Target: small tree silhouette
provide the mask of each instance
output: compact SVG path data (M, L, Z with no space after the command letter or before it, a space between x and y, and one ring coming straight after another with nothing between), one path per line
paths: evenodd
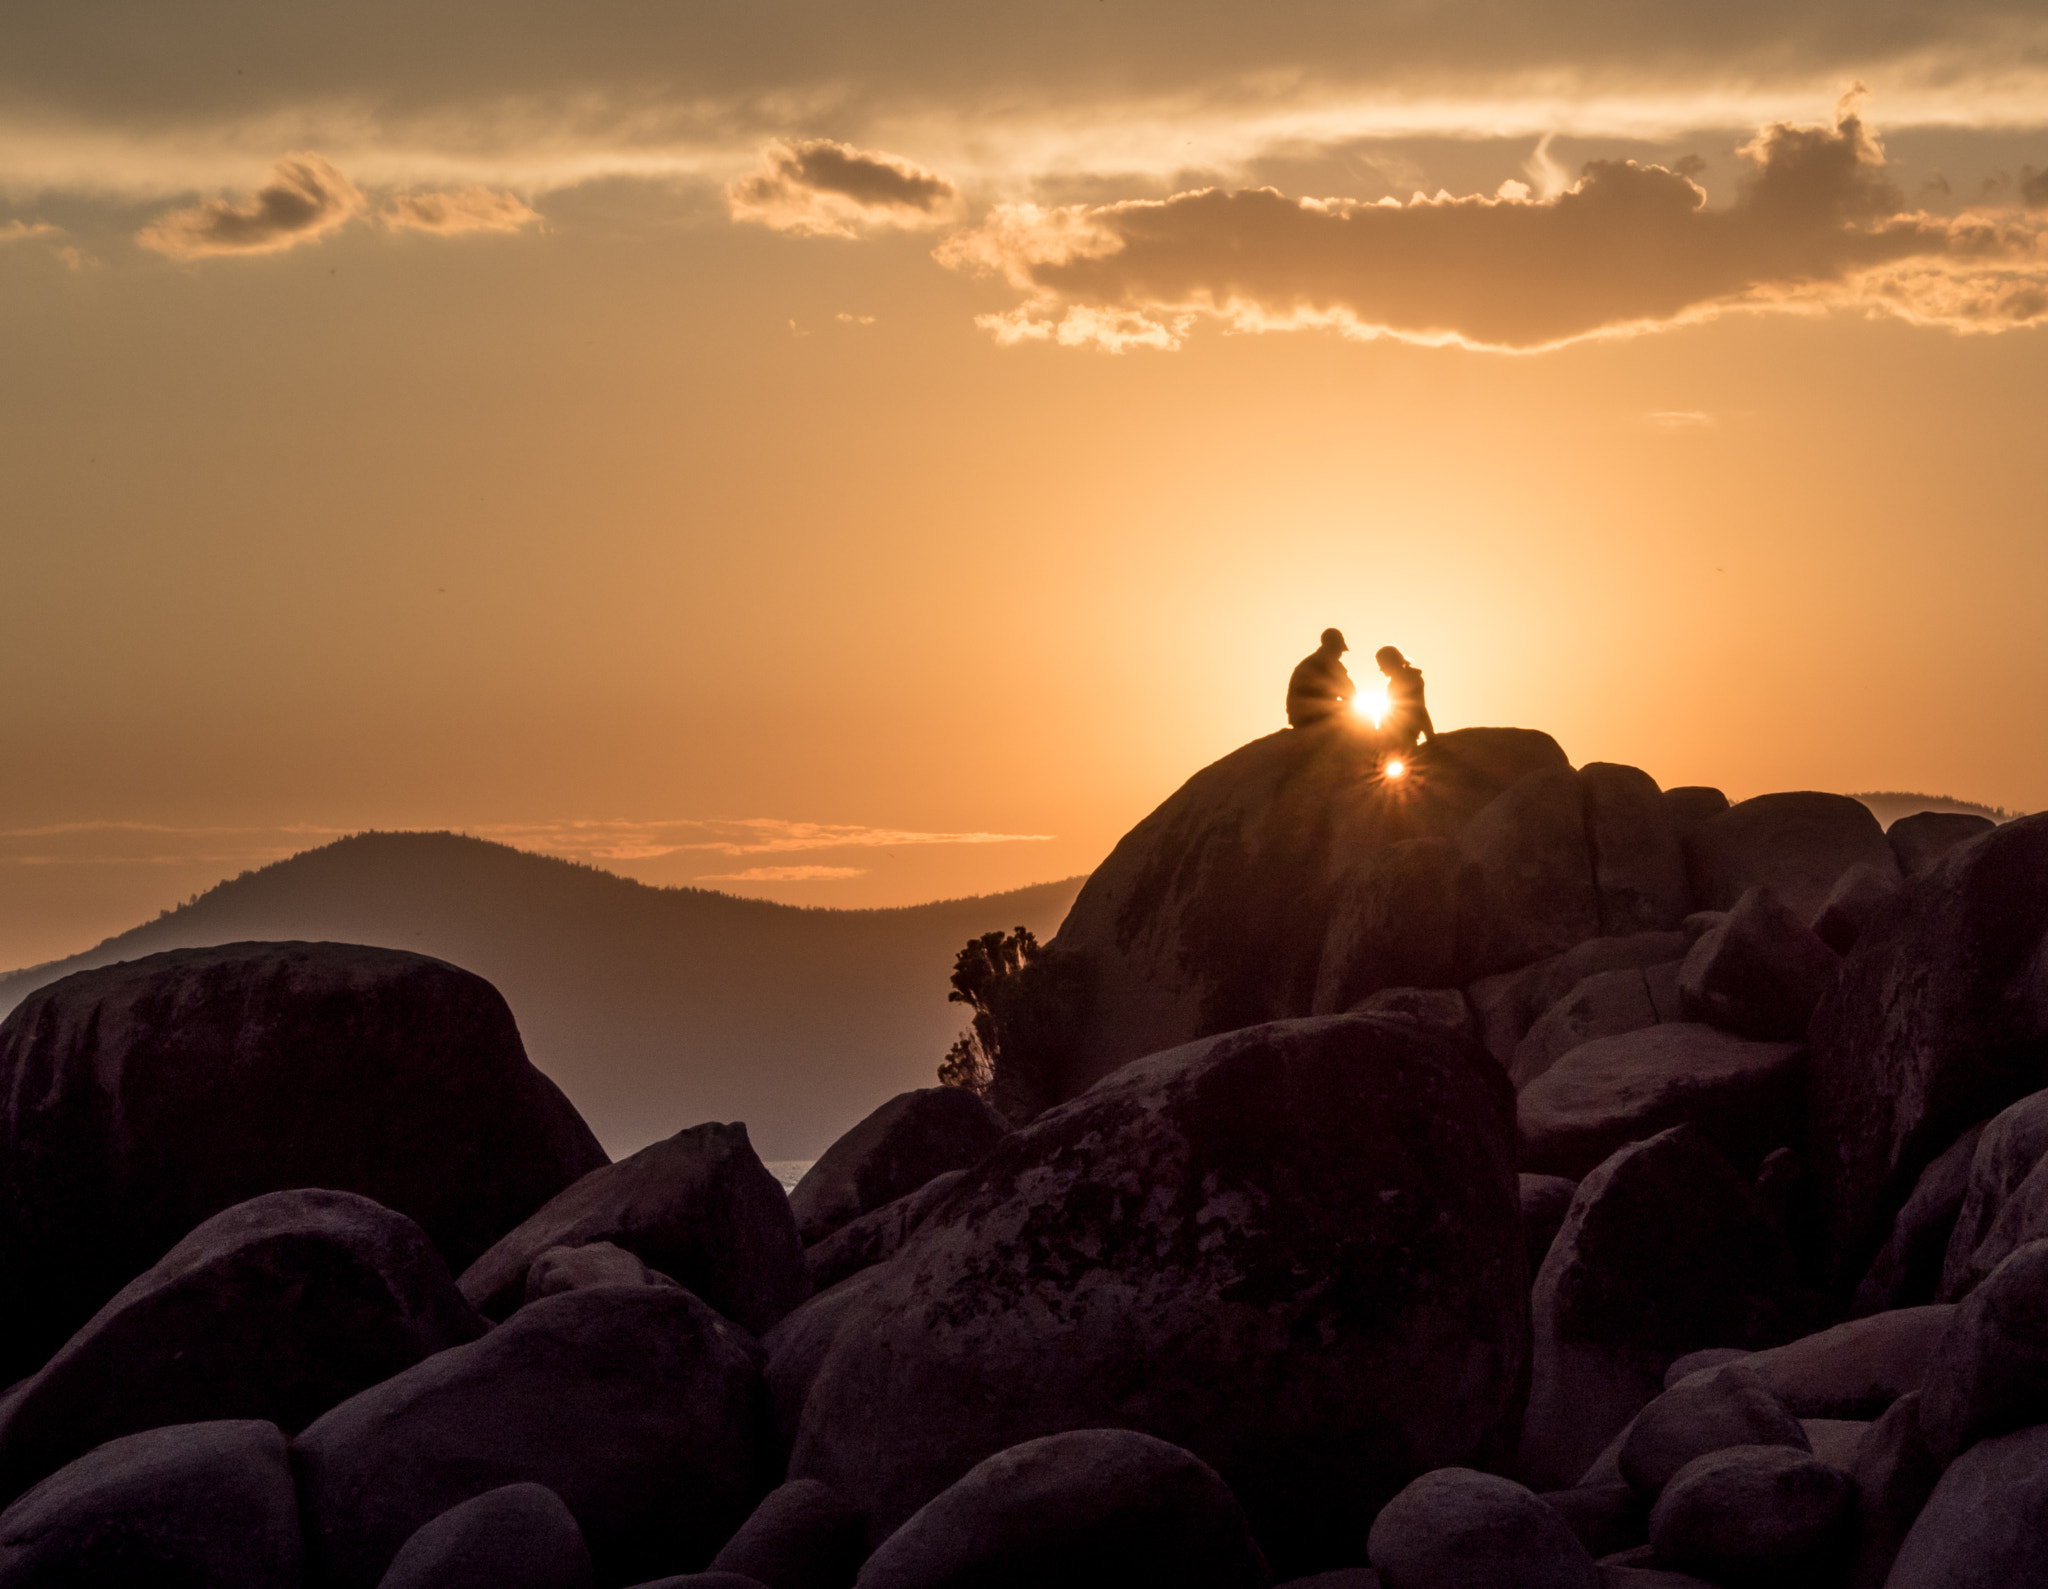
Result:
M1046 1107L1059 1051L1072 1036L1085 1009L1086 981L1076 956L1040 945L1030 930L1020 925L1010 933L993 931L969 940L956 956L948 1001L968 1005L974 1013L938 1069L941 1084L964 1087L985 1097L1012 1121L1027 1120Z

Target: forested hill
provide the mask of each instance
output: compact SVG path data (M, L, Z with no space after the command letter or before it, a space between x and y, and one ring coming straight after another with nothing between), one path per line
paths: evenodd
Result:
M74 957L0 976L0 1013L39 987L71 972L178 947L267 939L335 940L410 949L442 958L490 979L510 1001L531 1057L563 1087L615 1157L694 1122L744 1120L764 1159L808 1159L885 1096L927 1084L965 1013L944 1001L954 953L971 934L1023 924L1048 937L1063 917L1083 879L904 908L853 911L801 908L696 889L654 888L587 866L447 833L357 834L223 883L188 904Z

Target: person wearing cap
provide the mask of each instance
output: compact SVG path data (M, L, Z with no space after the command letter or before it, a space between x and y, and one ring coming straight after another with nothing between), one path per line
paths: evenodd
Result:
M1296 666L1290 677L1286 698L1286 713L1290 727L1300 728L1321 722L1347 709L1357 690L1341 659L1348 647L1342 632L1331 627L1322 632L1320 646Z
M1397 647L1386 645L1375 652L1375 661L1387 679L1387 710L1383 718L1380 732L1382 741L1389 749L1404 750L1412 747L1419 741L1428 742L1434 738L1434 728L1426 705L1424 680L1421 671L1409 662Z

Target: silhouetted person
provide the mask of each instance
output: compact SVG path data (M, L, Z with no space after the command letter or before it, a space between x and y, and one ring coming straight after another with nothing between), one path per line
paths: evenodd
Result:
M1346 710L1357 690L1340 657L1349 649L1342 632L1332 627L1322 632L1320 647L1297 665L1289 678L1286 701L1287 716L1290 727L1306 727Z
M1428 741L1434 738L1433 725L1426 705L1424 679L1420 670L1408 662L1399 648L1389 645L1380 648L1375 654L1376 663L1387 678L1387 710L1381 723L1381 737L1388 749L1407 749L1419 740Z

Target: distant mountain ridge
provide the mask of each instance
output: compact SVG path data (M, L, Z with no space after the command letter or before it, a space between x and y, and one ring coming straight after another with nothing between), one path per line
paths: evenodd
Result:
M1891 791L1856 792L1851 797L1868 806L1883 825L1888 826L1898 818L1924 811L1944 812L1983 816L2002 824L2027 813L1951 797Z
M764 1159L808 1159L886 1096L927 1084L965 1013L944 1000L954 953L971 934L1023 925L1050 937L1079 889L1079 877L997 894L890 909L840 910L791 906L690 888L655 888L590 866L450 833L368 832L337 841L223 882L192 901L80 954L0 976L0 1013L68 973L174 948L252 940L338 940L420 951L486 976L510 1002L531 1057L562 1086L615 1157L695 1122L742 1119Z

